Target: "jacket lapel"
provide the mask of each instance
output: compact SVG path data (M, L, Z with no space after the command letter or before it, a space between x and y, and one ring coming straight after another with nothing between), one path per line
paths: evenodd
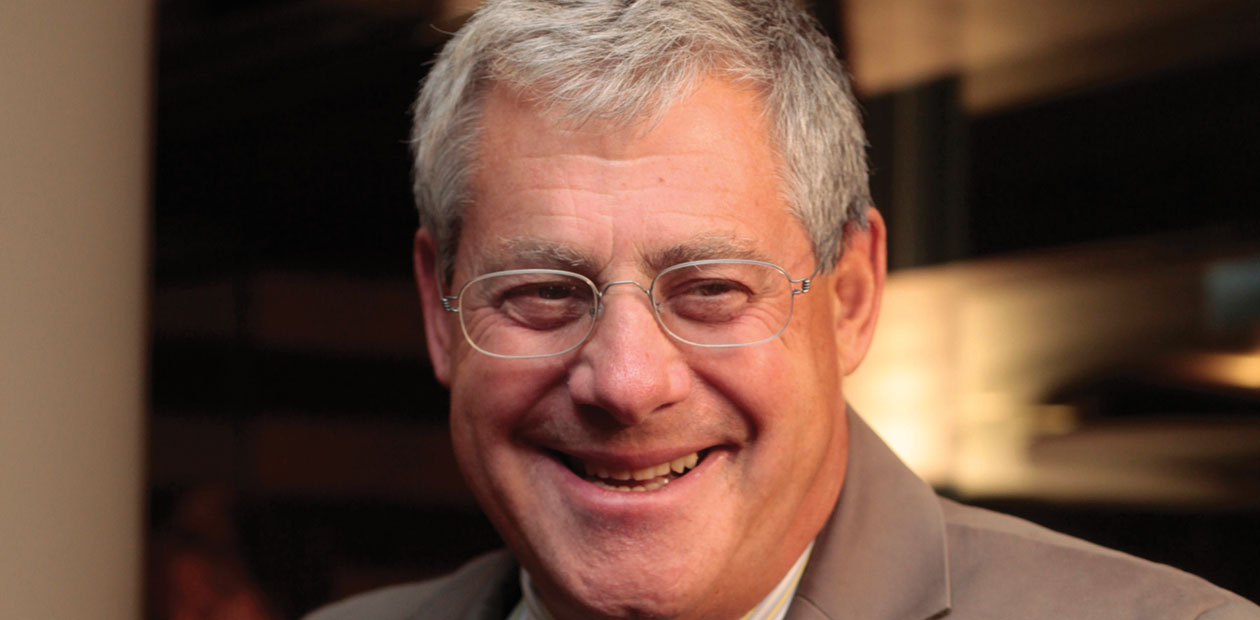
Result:
M863 420L848 409L849 453L845 482L834 513L820 533L814 551L788 613L787 620L853 619L870 620L924 620L943 616L950 608L949 576L944 521L935 491L907 468Z

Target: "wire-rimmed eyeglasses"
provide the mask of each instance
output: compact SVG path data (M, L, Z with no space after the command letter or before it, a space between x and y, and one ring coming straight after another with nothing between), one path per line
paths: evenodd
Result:
M654 316L667 334L678 341L701 347L740 347L774 340L785 330L791 318L795 296L809 291L817 270L807 278L793 279L784 269L772 263L746 259L709 259L676 264L659 272L646 289L634 280L611 281L600 287L582 274L552 269L517 269L485 273L466 282L455 295L441 297L443 309L458 314L463 335L474 349L487 355L503 358L537 358L565 354L579 347L589 338L603 309L603 298L611 287L629 283L649 296Z

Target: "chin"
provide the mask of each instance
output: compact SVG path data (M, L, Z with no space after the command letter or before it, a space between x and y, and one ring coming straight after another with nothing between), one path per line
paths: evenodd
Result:
M693 611L698 599L703 598L677 582L666 578L650 580L618 587L592 583L586 584L575 593L578 597L572 603L578 617L586 619L631 619L642 620L699 617Z
M555 580L559 587L548 588L534 579L549 608L562 608L577 617L585 619L667 619L704 617L699 612L703 602L710 599L719 575L710 575L707 568L721 563L711 557L707 562L685 554L671 553L666 557L640 557L628 548L620 554L606 553L588 553L580 565L550 566L544 569L561 571ZM665 545L671 552L678 550Z

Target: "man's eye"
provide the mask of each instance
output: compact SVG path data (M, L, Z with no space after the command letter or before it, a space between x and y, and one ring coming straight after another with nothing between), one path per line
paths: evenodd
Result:
M707 278L705 279L694 279L672 285L667 292L667 296L670 301L701 300L720 297L745 298L751 295L750 287L736 280L724 278Z
M570 298L575 294L574 287L570 285L556 284L551 284L547 285L540 285L536 287L534 292L539 298L547 300L557 300Z
M704 322L725 322L733 320L746 311L753 296L748 287L734 280L720 279L694 280L674 288L665 300L664 306L673 316L691 321Z
M690 286L685 292L685 294L706 297L716 296L736 292L742 289L746 288L736 282L728 280L707 280Z
M573 299L577 294L576 286L565 283L533 283L509 288L499 293L499 304L540 303L552 301L560 301Z
M535 330L551 330L567 326L589 315L591 303L588 292L584 297L583 290L576 284L565 282L537 282L514 286L500 292L496 297L495 307L500 315L510 319L515 325Z

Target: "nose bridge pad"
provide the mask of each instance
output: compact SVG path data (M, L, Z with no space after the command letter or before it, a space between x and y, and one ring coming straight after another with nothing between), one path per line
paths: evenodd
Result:
M605 307L604 298L611 287L624 284L630 284L637 288L648 296L650 305L655 312L655 302L652 298L651 291L634 280L623 280L609 282L599 289L599 295L598 306L594 311L597 315L602 315Z
M614 286L624 284L631 284L646 294L650 295L649 290L634 280L623 280L619 281L614 281L606 283L600 290L601 297L606 294L609 289Z
M635 280L623 280L609 282L599 289L598 303L597 307L593 309L593 314L596 319L600 318L605 310L605 305L604 298L610 288L617 285L628 284L632 285L647 296L649 309L655 322L667 335L671 333L663 326L659 305L654 298L651 290L645 287Z

